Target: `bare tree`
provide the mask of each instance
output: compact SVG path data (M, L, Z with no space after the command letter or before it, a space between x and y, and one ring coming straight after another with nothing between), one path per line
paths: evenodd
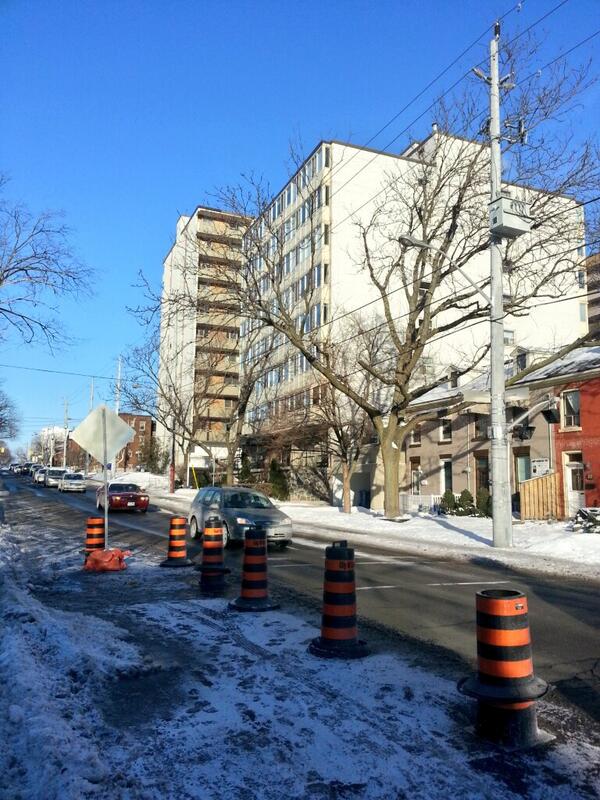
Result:
M319 298L319 243L328 233L320 220L319 207L327 201L327 174L311 168L313 157L306 161L291 183L297 196L292 213L284 213L262 182L251 177L221 192L220 198L233 212L257 218L244 237L246 264L236 285L240 304L258 324L283 335L287 344L306 361L314 383L325 381L367 415L379 437L386 515L397 516L402 444L417 421L411 417L409 404L447 381L450 369L458 377L487 366L489 305L478 293L489 286L488 248L489 150L485 136L487 100L475 84L463 96L438 105L436 130L424 142L415 142L389 170L376 195L352 215L354 234L348 241L348 262L354 266L354 279L363 282L365 298L375 299L385 346L382 353L362 353L352 371L340 368L333 356L347 341L332 320L315 314ZM533 222L531 233L516 240L505 239L506 314L513 318L525 317L540 299L558 300L576 293L585 235L583 210L571 195L587 198L600 187L598 149L590 142L582 144L559 137L557 121L589 84L586 71L562 67L518 86L504 99L509 115L520 110L531 133L527 148L508 143L510 167L506 190L530 205ZM300 245L309 251L298 282L287 276L291 243L300 224L304 233ZM517 76L528 73L527 65L516 66L517 53L505 54ZM369 377L367 395L356 383L356 376ZM360 312L339 307L337 317L354 317ZM414 247L417 240L436 248ZM537 127L553 119L549 130Z
M4 391L0 389L0 437L10 439L17 437L19 431L18 416L16 408L13 402Z
M75 256L70 240L71 232L62 220L62 215L56 212L48 211L35 215L24 206L1 199L0 204L0 337L5 338L11 330L27 343L40 339L51 346L64 339L64 333L56 317L56 298L82 293L88 288L90 272ZM6 179L0 178L0 192L5 188Z

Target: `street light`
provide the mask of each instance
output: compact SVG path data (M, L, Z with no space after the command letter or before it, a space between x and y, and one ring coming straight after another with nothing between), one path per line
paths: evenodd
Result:
M491 440L491 462L494 500L492 520L493 524L493 547L512 547L512 511L511 502L506 414L503 332L503 316L494 317L494 305L490 296L479 287L462 269L452 262L443 250L415 237L410 234L405 234L399 237L399 242L404 245L433 251L441 254L484 299L490 309L490 320L491 330L496 326L500 331L500 335L493 336L490 331L490 362Z

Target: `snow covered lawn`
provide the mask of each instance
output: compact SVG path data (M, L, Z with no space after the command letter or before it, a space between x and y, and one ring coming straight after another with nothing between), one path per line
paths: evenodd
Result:
M318 632L319 616L286 603L281 611L246 616L228 610L226 600L199 598L196 572L160 570L160 557L145 549L135 553L126 572L95 576L81 571L80 531L71 536L63 529L41 528L32 511L31 524L0 528L0 613L2 617L0 720L4 741L0 753L0 796L5 800L335 800L413 800L448 797L565 800L597 796L600 735L579 722L577 714L551 700L539 704L542 725L559 736L552 749L521 755L501 753L475 739L469 727L472 704L457 694L454 675L430 672L394 645L376 644L373 655L356 662L323 661L309 655L305 646Z
M310 504L278 503L279 507L301 528L313 526L315 531L330 529L338 534L346 533L348 539L356 545L369 544L420 554L451 556L464 559L481 556L512 566L559 574L579 575L584 577L600 579L600 534L569 532L564 522L551 523L531 521L514 524L514 549L500 550L492 547L492 523L490 519L422 514L408 516L406 522L390 522L370 510L355 507L351 515L344 514L337 508L324 505Z

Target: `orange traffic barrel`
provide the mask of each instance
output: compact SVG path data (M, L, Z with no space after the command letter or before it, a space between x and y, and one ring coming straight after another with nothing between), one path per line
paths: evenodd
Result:
M258 524L246 529L244 552L241 591L241 595L234 601L229 604L229 608L239 611L265 611L278 608L279 604L273 602L269 599L267 573L267 533L264 525Z
M526 595L518 590L481 590L476 594L477 646L478 673L460 681L458 687L460 692L478 700L476 730L481 737L515 749L530 747L549 741L552 737L538 729L535 702L548 691L548 684L534 675L528 614L528 605Z
M196 567L201 573L200 588L203 594L216 595L221 595L225 588L225 575L231 571L224 567L223 556L223 533L222 522L218 514L212 514L207 518L203 534L203 541L202 564Z
M308 649L313 655L332 658L358 658L366 656L369 652L365 642L358 639L354 561L354 549L348 546L347 541L337 541L325 549L325 567L321 635L311 642Z
M184 517L171 517L169 532L169 538L167 558L159 564L162 567L184 567L193 566L193 562L187 558L186 530L187 522Z
M104 517L88 517L86 526L85 555L86 560L91 552L98 550L104 550L105 546L105 522Z

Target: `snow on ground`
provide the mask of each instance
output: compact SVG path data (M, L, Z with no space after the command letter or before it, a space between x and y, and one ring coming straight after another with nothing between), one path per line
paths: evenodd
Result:
M468 725L473 703L457 695L454 679L428 671L390 644L363 660L351 662L324 661L307 654L306 645L318 632L318 619L296 607L255 615L230 612L224 599L203 600L198 596L196 572L159 569L158 556L143 549L135 553L126 572L90 576L81 570L80 531L72 537L63 529L43 528L32 518L30 523L0 528L0 609L3 619L0 665L0 724L5 735L0 754L0 796L6 800L317 800L410 800L448 797L565 800L597 796L600 742L592 730L574 725L571 712L548 701L539 704L544 728L550 722L559 739L551 749L524 755L501 753L475 739Z
M558 522L552 523L529 521L513 524L514 549L500 550L492 547L492 519L422 514L408 515L405 522L390 522L368 509L354 508L352 515L343 514L339 508L322 505L310 504L278 503L279 507L296 523L347 533L347 538L355 544L370 544L446 557L450 555L462 558L481 556L515 567L530 568L550 573L577 575L590 578L600 578L600 534L567 531L565 523Z

